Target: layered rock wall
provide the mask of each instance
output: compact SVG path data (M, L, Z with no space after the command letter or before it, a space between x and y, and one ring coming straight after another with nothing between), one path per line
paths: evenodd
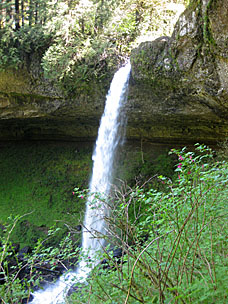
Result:
M71 97L65 96L55 88L54 84L34 75L26 70L14 71L9 70L5 72L0 72L0 140L25 139L66 140L79 140L79 141L96 138L100 118L103 111L106 91L104 86L95 84L91 84L89 92L85 90L80 90L76 96Z

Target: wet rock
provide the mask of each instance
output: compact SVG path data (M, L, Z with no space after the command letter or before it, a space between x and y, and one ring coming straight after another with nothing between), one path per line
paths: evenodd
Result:
M34 298L35 297L31 294L30 293L29 297L27 297L23 299L22 300L22 304L27 304L27 303L32 301Z
M26 256L27 255L31 253L32 253L32 248L30 246L27 246L23 247L23 248L19 250L18 255L18 259L20 260L24 260Z
M120 264L121 262L121 260L124 254L124 252L122 248L118 247L118 248L111 249L109 256L109 258L107 258L103 259L100 263L102 269L107 269L114 270L116 269L115 264L115 263Z
M76 231L80 232L82 230L82 226L80 225L78 225L75 227Z

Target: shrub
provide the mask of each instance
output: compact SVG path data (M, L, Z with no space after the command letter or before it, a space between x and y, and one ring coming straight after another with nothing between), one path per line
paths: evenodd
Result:
M125 192L117 192L118 199L111 216L107 220L110 230L107 237L109 244L122 248L123 256L117 260L112 254L105 249L104 259L109 263L104 267L98 266L92 272L84 291L80 290L80 294L72 295L72 303L136 303L227 303L228 280L227 275L227 254L228 208L227 203L228 185L228 165L222 161L217 162L214 158L213 152L204 145L197 145L195 152L188 152L185 148L181 150L173 150L169 153L177 155L178 163L176 167L177 178L173 181L160 175L160 182L166 186L165 191L147 190L143 188L129 189L124 186Z

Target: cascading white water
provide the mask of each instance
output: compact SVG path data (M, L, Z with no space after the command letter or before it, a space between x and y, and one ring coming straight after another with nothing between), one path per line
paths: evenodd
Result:
M122 124L120 117L121 107L126 96L126 93L131 67L129 63L117 71L111 83L109 92L106 98L106 103L104 113L102 117L96 143L96 147L93 154L93 168L89 191L89 197L86 204L86 210L83 228L82 239L82 248L84 253L89 254L91 260L94 261L96 253L99 252L104 244L104 239L99 237L100 234L105 234L105 222L104 217L108 214L107 206L103 203L103 199L96 199L95 193L99 193L103 198L109 195L112 179L113 163L115 152L121 137L120 128ZM84 281L90 272L91 268L87 266L87 261L83 257L76 270L63 275L54 285L49 285L46 289L35 292L32 304L53 304L64 303L64 298L72 285L78 282ZM98 260L92 263L94 267L99 262Z

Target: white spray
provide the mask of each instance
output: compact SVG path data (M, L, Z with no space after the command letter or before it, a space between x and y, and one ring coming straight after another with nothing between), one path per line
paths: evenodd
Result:
M125 67L120 68L116 73L111 83L110 89L106 99L105 109L102 117L96 143L96 147L93 156L93 168L89 191L89 198L86 205L86 212L83 226L82 241L82 248L84 253L89 254L91 260L94 261L96 253L99 252L104 244L104 239L98 237L105 234L105 221L104 219L108 212L107 206L102 199L96 199L96 192L103 197L108 197L112 180L113 163L116 149L120 140L121 136L120 128L122 124L120 117L121 109L125 99L131 67L129 62ZM64 298L72 285L78 282L84 281L92 268L87 266L87 261L83 257L77 269L64 275L53 285L49 285L46 289L35 292L32 304L55 304L64 303ZM94 266L100 261L98 260L93 263Z

